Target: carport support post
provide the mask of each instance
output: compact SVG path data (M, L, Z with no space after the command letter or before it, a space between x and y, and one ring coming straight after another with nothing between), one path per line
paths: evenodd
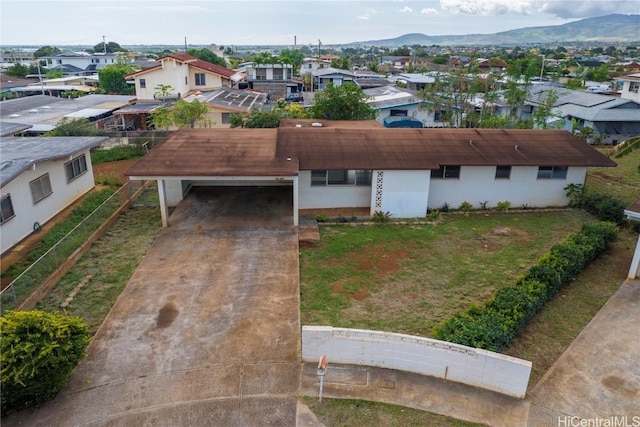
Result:
M166 200L166 191L164 183L164 180L159 179L157 182L158 191L160 208L161 213L162 225L165 228L169 226L168 219L168 210Z
M294 177L293 180L293 226L297 227L299 224L298 203L298 177Z

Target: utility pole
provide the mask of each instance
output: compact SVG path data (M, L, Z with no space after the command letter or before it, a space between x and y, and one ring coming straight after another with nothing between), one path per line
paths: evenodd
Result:
M320 59L321 53L321 41L322 40L318 39L318 59Z
M185 35L184 42L184 50L186 54L187 51L187 38Z
M106 44L105 39L106 41L105 37L107 37L103 35L102 37L103 39L103 51L106 55L107 51Z

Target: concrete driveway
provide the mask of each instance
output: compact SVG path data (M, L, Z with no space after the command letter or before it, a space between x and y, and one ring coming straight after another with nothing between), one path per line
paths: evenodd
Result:
M77 368L69 384L55 400L19 420L21 425L40 426L100 425L119 426L165 425L214 426L295 425L300 371L300 342L298 274L298 244L296 230L292 225L291 190L274 188L247 189L237 188L197 188L180 204L171 217L171 227L162 231L88 348L88 355ZM17 426L16 419L7 422Z

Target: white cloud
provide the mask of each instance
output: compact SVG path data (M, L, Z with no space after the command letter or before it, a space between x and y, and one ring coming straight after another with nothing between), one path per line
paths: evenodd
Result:
M442 9L454 13L460 13L486 15L519 14L530 14L535 11L534 1L530 0L440 0L440 5Z
M438 14L439 13L438 10L437 10L433 8L423 8L420 13L423 14L430 15L434 14Z
M618 0L614 1L608 0L572 0L570 1L539 1L539 10L545 13L557 16L564 19L570 19L600 16L616 13L629 14L636 14L640 12L640 3L636 0Z
M414 11L410 8L411 7L406 6L405 7L399 10L399 12L404 13L410 13Z
M363 16L358 16L357 19L362 20L368 20L369 18L369 16L367 15L361 15Z

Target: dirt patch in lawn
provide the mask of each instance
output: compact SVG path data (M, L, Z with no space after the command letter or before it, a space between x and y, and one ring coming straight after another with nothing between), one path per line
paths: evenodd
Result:
M476 238L481 248L489 252L494 252L502 248L507 245L523 245L531 240L531 236L528 232L521 230L508 227L495 227L490 232L481 235Z
M390 250L379 244L372 243L363 245L361 251L353 255L360 270L369 271L375 271L380 278L384 278L390 274L399 270L401 261L409 259L410 253L406 246L400 249Z

